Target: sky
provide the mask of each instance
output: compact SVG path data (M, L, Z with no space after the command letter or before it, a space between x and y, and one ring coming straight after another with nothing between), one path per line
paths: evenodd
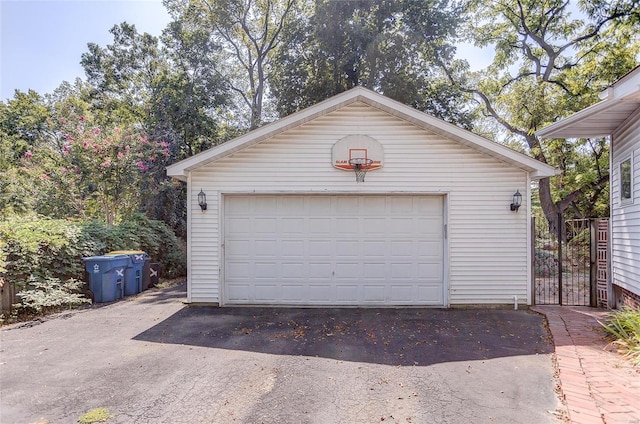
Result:
M115 25L125 21L136 26L139 33L147 32L157 37L171 20L160 0L0 0L0 102L13 97L16 88L23 92L32 89L41 94L50 93L64 81L72 82L78 77L85 79L84 71L80 63L81 55L88 51L86 44L92 42L102 46L112 43L113 39L109 30Z

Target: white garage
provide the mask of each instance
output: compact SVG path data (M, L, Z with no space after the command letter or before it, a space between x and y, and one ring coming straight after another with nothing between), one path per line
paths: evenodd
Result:
M532 296L530 201L532 181L556 174L556 170L527 156L366 89L358 87L168 167L168 175L187 183L188 259L188 302L229 305L366 306L428 306L443 307L478 304L530 303Z
M444 251L443 196L345 195L233 195L224 197L224 300L226 304L379 305L444 305Z

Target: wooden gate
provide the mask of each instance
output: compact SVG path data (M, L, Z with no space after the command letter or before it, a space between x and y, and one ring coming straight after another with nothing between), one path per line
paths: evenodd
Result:
M577 219L565 220L560 216L558 230L550 232L547 219L533 218L532 228L534 245L533 260L533 287L535 304L577 305L592 306L607 306L608 268L608 220L598 219Z

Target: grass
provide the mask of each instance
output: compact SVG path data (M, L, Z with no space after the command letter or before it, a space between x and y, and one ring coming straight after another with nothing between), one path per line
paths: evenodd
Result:
M606 321L600 323L605 329L612 344L616 345L621 353L635 365L640 367L640 308L623 307L620 311L616 311L609 316Z
M95 423L104 422L114 417L109 412L107 408L97 408L92 410L81 416L78 420L79 423Z

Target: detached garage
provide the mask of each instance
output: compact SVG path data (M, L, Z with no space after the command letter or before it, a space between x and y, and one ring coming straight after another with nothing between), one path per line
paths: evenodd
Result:
M413 305L444 307L469 304L531 303L530 182L555 174L555 169L512 150L368 90L356 88L169 167L168 174L186 182L190 200L188 207L188 302L234 305L406 306Z

